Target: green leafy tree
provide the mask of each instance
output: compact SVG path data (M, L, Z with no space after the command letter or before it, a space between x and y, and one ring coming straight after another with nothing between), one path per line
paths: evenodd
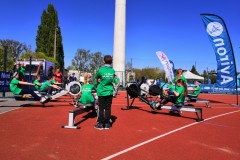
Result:
M91 73L94 74L95 74L98 69L103 65L103 54L100 52L95 52L97 53L92 53L91 56L89 64L90 70Z
M33 57L33 54L29 52L27 52L23 53L20 57L20 59L28 59L32 56L32 58L34 58L36 57Z
M204 83L208 83L208 74L206 70L204 70L202 75L200 76L204 77Z
M61 30L59 26L58 16L57 12L54 7L53 4L49 4L47 10L44 10L42 14L41 20L41 24L38 27L38 29L36 39L36 52L43 52L47 57L51 57L54 58L54 51L56 51L56 61L57 61L60 68L62 71L64 68L64 54L62 42Z
M211 85L212 84L216 83L217 76L217 72L215 70L211 70L209 73L209 77L211 81Z
M44 53L40 52L33 53L25 52L26 53L22 54L20 58L23 59L30 59L31 56L33 60L34 59L45 59L54 63L55 65L55 67L60 67L59 63L55 59L51 57L47 57Z
M15 40L11 40L7 39L5 40L0 40L0 45L5 48L6 47L7 47L7 51L8 59L9 61L13 61L15 62L20 56L22 54L26 52L31 52L31 49L25 44Z
M7 71L11 71L13 67L13 66L17 59L19 59L20 55L21 55L25 52L31 52L31 48L29 47L25 44L18 41L6 39L7 40L0 40L0 70L3 70L4 68L4 60L6 63L6 67ZM5 61L4 56L5 48L8 50L6 50L7 54L7 58Z
M158 68L143 68L142 71L142 75L149 79L158 79L161 77L159 77L161 70Z
M135 78L137 81L141 81L141 80L143 76L149 79L161 79L161 81L165 81L165 74L164 70L162 70L158 68L144 68L142 69L134 68L133 71L135 74Z
M90 65L91 55L90 50L80 49L78 49L73 59L72 60L72 66L73 66L75 70L81 71L88 72L90 71L89 67Z
M200 75L197 71L194 65L193 65L191 70L190 71L195 74L198 75Z
M74 70L74 67L72 66L68 66L66 69L69 71L70 70Z
M143 75L142 74L142 70L137 68L134 68L133 71L135 74L135 78L137 81L141 81L141 79Z

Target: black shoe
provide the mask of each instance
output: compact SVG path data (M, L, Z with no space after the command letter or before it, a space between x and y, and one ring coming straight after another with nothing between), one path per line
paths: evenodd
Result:
M155 111L157 111L157 106L155 105L159 102L155 101L152 101L150 104L151 109Z
M104 129L109 129L113 126L109 123L105 123L105 125Z
M162 110L162 108L163 104L161 104L157 107L155 108L158 110Z
M76 108L79 108L80 106L79 107L78 102L76 102L72 105Z
M99 130L103 130L104 128L104 127L103 123L99 123L94 126L94 127Z

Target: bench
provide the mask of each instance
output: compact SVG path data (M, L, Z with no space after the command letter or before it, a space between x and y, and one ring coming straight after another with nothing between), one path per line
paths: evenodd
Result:
M196 113L197 118L196 121L199 122L204 120L202 117L202 108L184 107L186 106L181 107L177 108L179 107L176 107L176 105L171 105L173 106L163 106L162 105L161 110L164 109L169 110L174 113L177 112L180 116L181 114L181 112L184 111L188 112L192 112Z
M75 110L70 110L68 116L68 125L62 125L62 128L78 129L80 129L80 127L79 126L75 126L75 118L79 115L85 112L90 111L88 110L92 108L90 107L94 107L94 104L92 103L90 104L78 104L80 105L79 108L73 109Z
M205 100L197 98L197 96L189 95L188 94L186 101L185 99L184 103L189 103L187 104L192 103L205 103L206 107L207 108L211 108L210 105L210 101L209 100Z

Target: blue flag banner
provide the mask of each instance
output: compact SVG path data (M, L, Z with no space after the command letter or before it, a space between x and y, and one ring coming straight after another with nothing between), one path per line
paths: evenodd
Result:
M223 19L218 16L210 14L201 14L202 19L207 33L211 44L215 52L217 63L217 87L230 88L235 88L236 86L236 71L235 60L232 46L228 33L226 26L223 20Z

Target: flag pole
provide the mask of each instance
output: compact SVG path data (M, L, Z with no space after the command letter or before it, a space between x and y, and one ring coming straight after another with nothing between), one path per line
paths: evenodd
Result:
M235 71L234 75L235 73L235 83L236 93L236 97L237 103L235 104L231 104L234 106L240 106L238 102L238 94L237 79L237 72L236 63L235 59L234 52L232 45L231 40L229 36L228 30L224 21L221 17L213 14L201 14L203 17L204 15L213 16L219 18L225 27L226 32L228 36L227 35L229 42L230 46L232 50L232 54L234 65Z
M234 64L235 70L235 84L236 88L235 86L236 90L236 101L237 103L236 104L232 104L233 106L240 107L240 104L238 102L238 93L237 78L237 73L236 62L233 48L232 43L230 37L227 38L229 38L229 42L231 46L232 50L232 53L234 54L232 54L234 62L235 66ZM220 16L219 18L221 19L225 26L226 26L225 22L223 20ZM227 34L229 35L227 27L225 27Z

